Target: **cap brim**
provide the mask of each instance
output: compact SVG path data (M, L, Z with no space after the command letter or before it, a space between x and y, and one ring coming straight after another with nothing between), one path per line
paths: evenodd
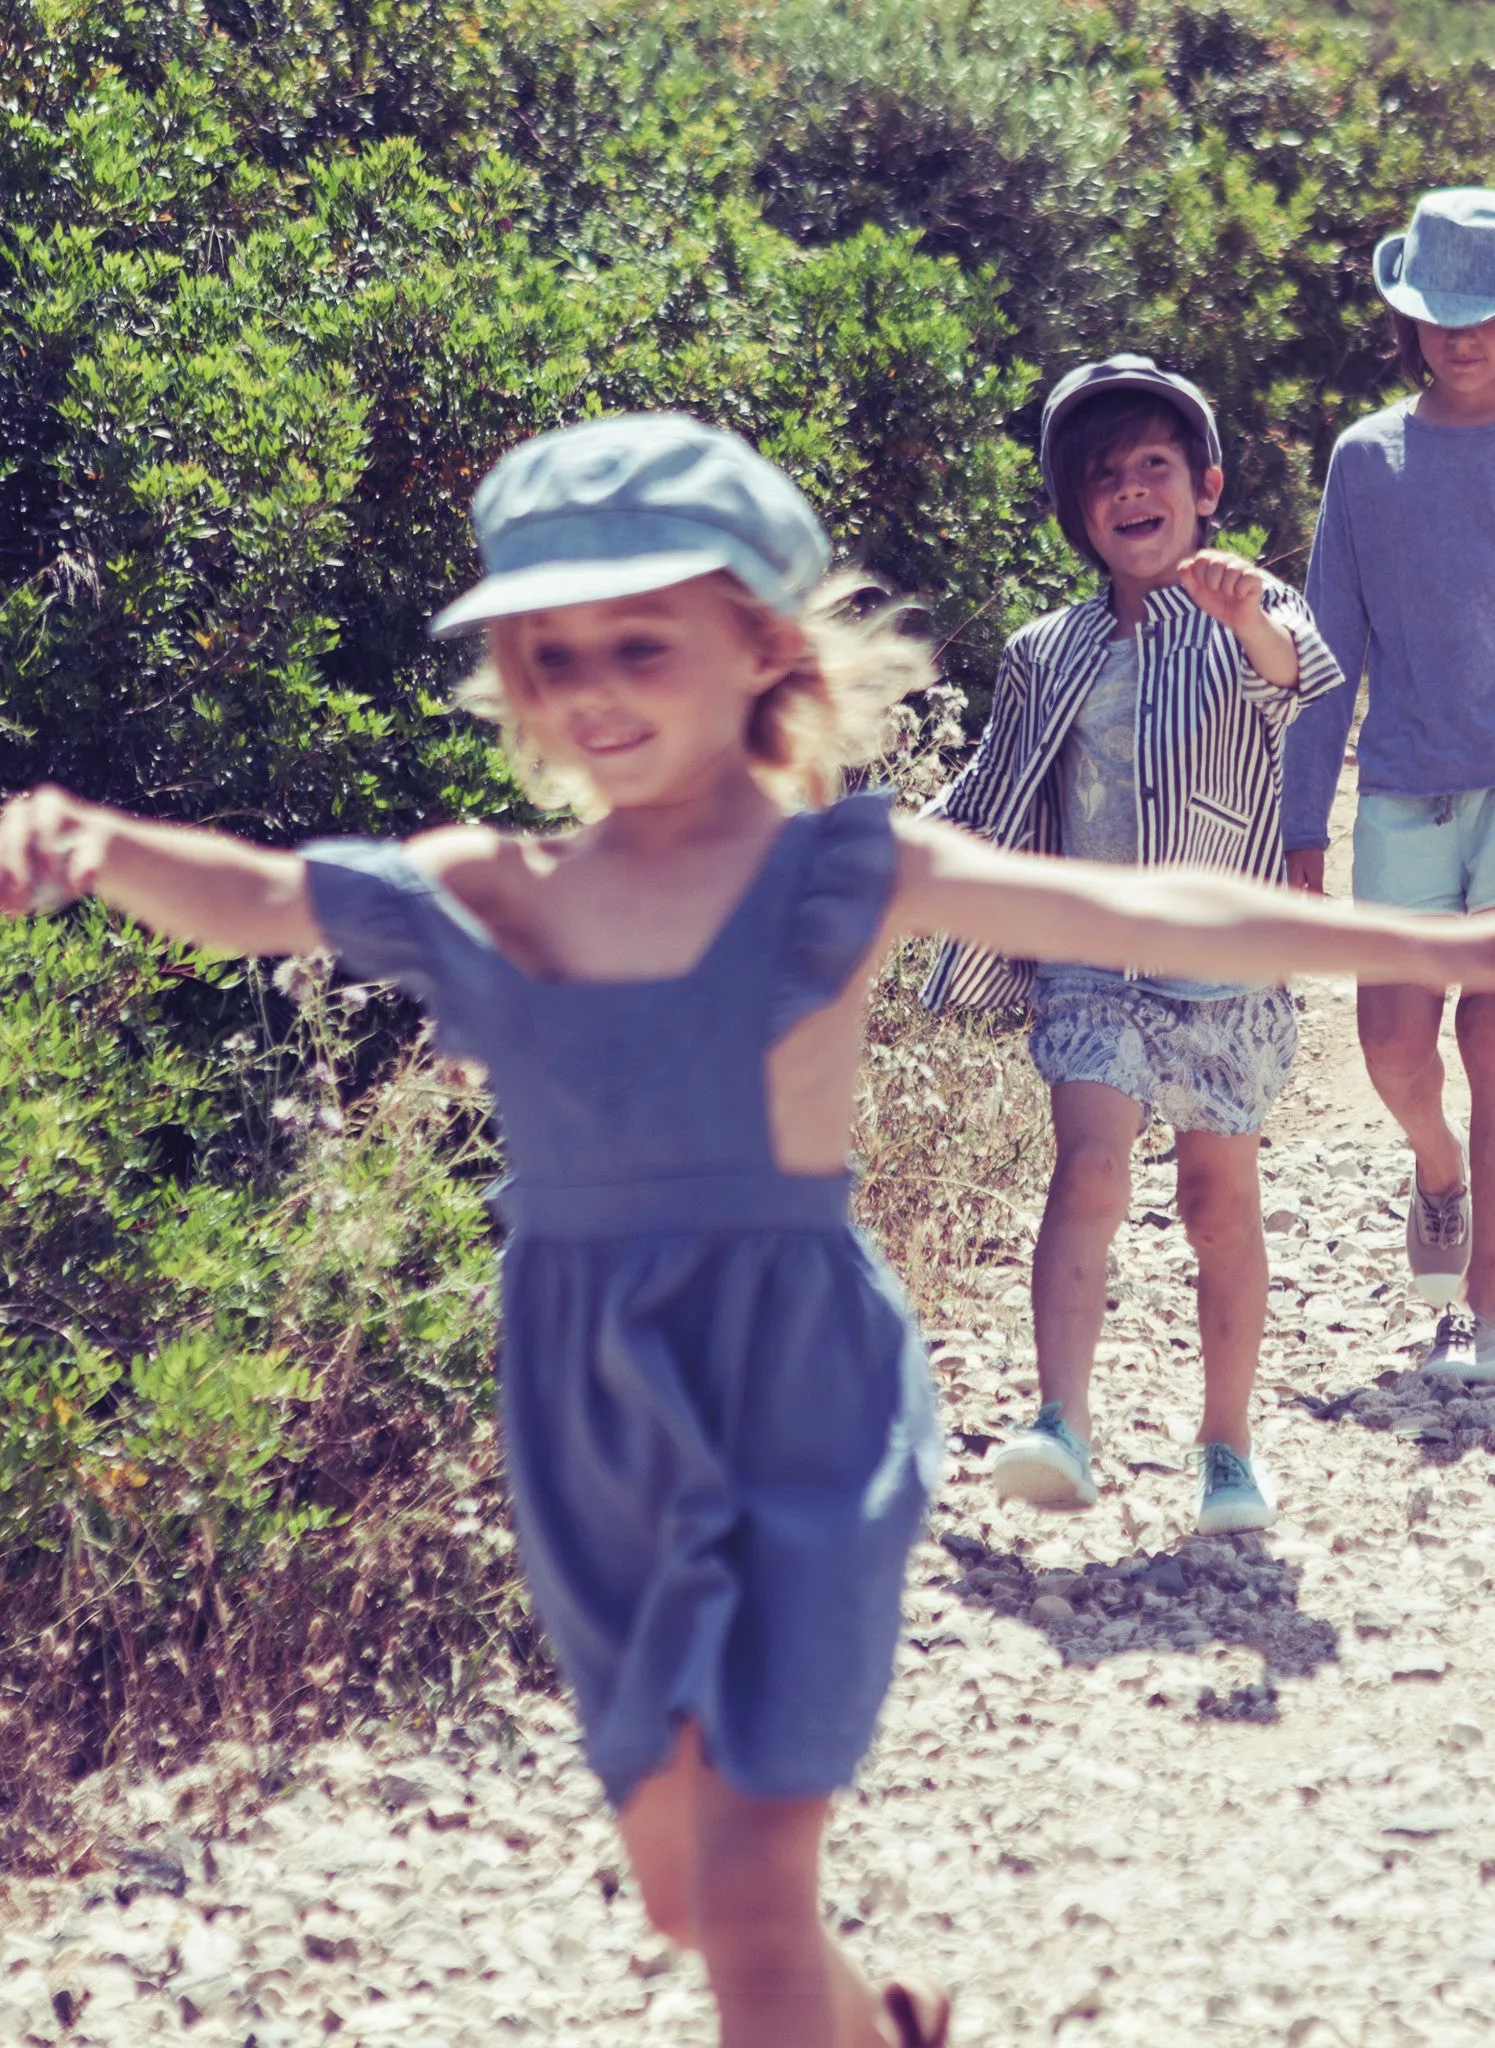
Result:
M433 617L427 630L432 638L449 639L477 630L488 621L570 605L639 596L731 567L725 553L712 550L692 550L616 559L549 562L487 577Z

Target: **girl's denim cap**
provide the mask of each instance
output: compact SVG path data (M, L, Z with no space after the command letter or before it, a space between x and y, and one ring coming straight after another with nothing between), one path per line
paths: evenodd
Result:
M796 612L827 571L829 544L809 503L793 483L738 436L677 413L620 415L545 433L509 453L487 475L474 497L473 521L487 576L430 622L432 636L443 639L474 630L487 621L552 607L639 595L717 571L729 571L777 614Z
M1040 467L1051 498L1054 494L1054 480L1050 458L1053 436L1064 420L1079 406L1117 390L1136 390L1153 393L1180 412L1203 437L1211 466L1220 466L1222 459L1221 443L1213 411L1200 389L1182 375L1161 370L1149 356L1121 352L1106 360L1082 365L1065 375L1050 393L1043 410L1040 434Z
M1412 319L1447 328L1470 326L1495 317L1495 190L1465 187L1436 190L1419 200L1408 232L1383 239L1374 250L1373 267L1376 288L1394 309Z

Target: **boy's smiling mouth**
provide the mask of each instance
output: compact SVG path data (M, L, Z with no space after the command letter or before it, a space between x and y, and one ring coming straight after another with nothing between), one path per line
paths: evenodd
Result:
M1163 515L1137 515L1114 523L1112 531L1123 538L1149 539L1165 525Z

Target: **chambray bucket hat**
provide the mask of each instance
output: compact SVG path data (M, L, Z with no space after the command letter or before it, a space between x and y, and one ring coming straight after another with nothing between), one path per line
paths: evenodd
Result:
M1425 195L1417 204L1408 232L1384 238L1374 250L1373 278L1382 296L1397 311L1413 319L1446 328L1470 326L1495 317L1495 189L1465 187L1438 190Z
M775 612L792 615L816 587L830 563L830 546L811 506L792 481L736 435L681 414L640 413L614 416L541 434L505 456L486 476L475 494L472 518L486 577L434 617L429 632L440 640L475 630L487 621L556 606L640 595L719 570L729 571Z
M1056 490L1050 455L1055 431L1078 406L1114 391L1137 390L1151 392L1175 407L1204 438L1210 465L1219 466L1222 461L1221 443L1213 410L1201 390L1183 375L1161 370L1150 356L1123 352L1102 361L1085 364L1066 374L1050 393L1043 410L1040 433L1040 467L1051 498Z

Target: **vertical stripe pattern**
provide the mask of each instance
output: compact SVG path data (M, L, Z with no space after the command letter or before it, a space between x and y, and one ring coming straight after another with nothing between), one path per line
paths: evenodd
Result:
M1238 640L1176 586L1151 592L1141 633L1136 766L1140 864L1183 863L1275 882L1284 873L1280 810L1282 734L1300 707L1341 684L1341 673L1300 594L1269 577L1262 608L1290 631L1299 653L1299 679L1292 689L1275 685L1256 673ZM1107 597L1101 596L1025 625L1012 639L1003 656L987 728L970 763L929 809L1005 848L1057 855L1062 851L1055 766L1068 729L1102 666L1115 621ZM944 945L922 994L935 1012L949 1005L988 1008L1020 1006L1030 990L1034 966L951 940Z

